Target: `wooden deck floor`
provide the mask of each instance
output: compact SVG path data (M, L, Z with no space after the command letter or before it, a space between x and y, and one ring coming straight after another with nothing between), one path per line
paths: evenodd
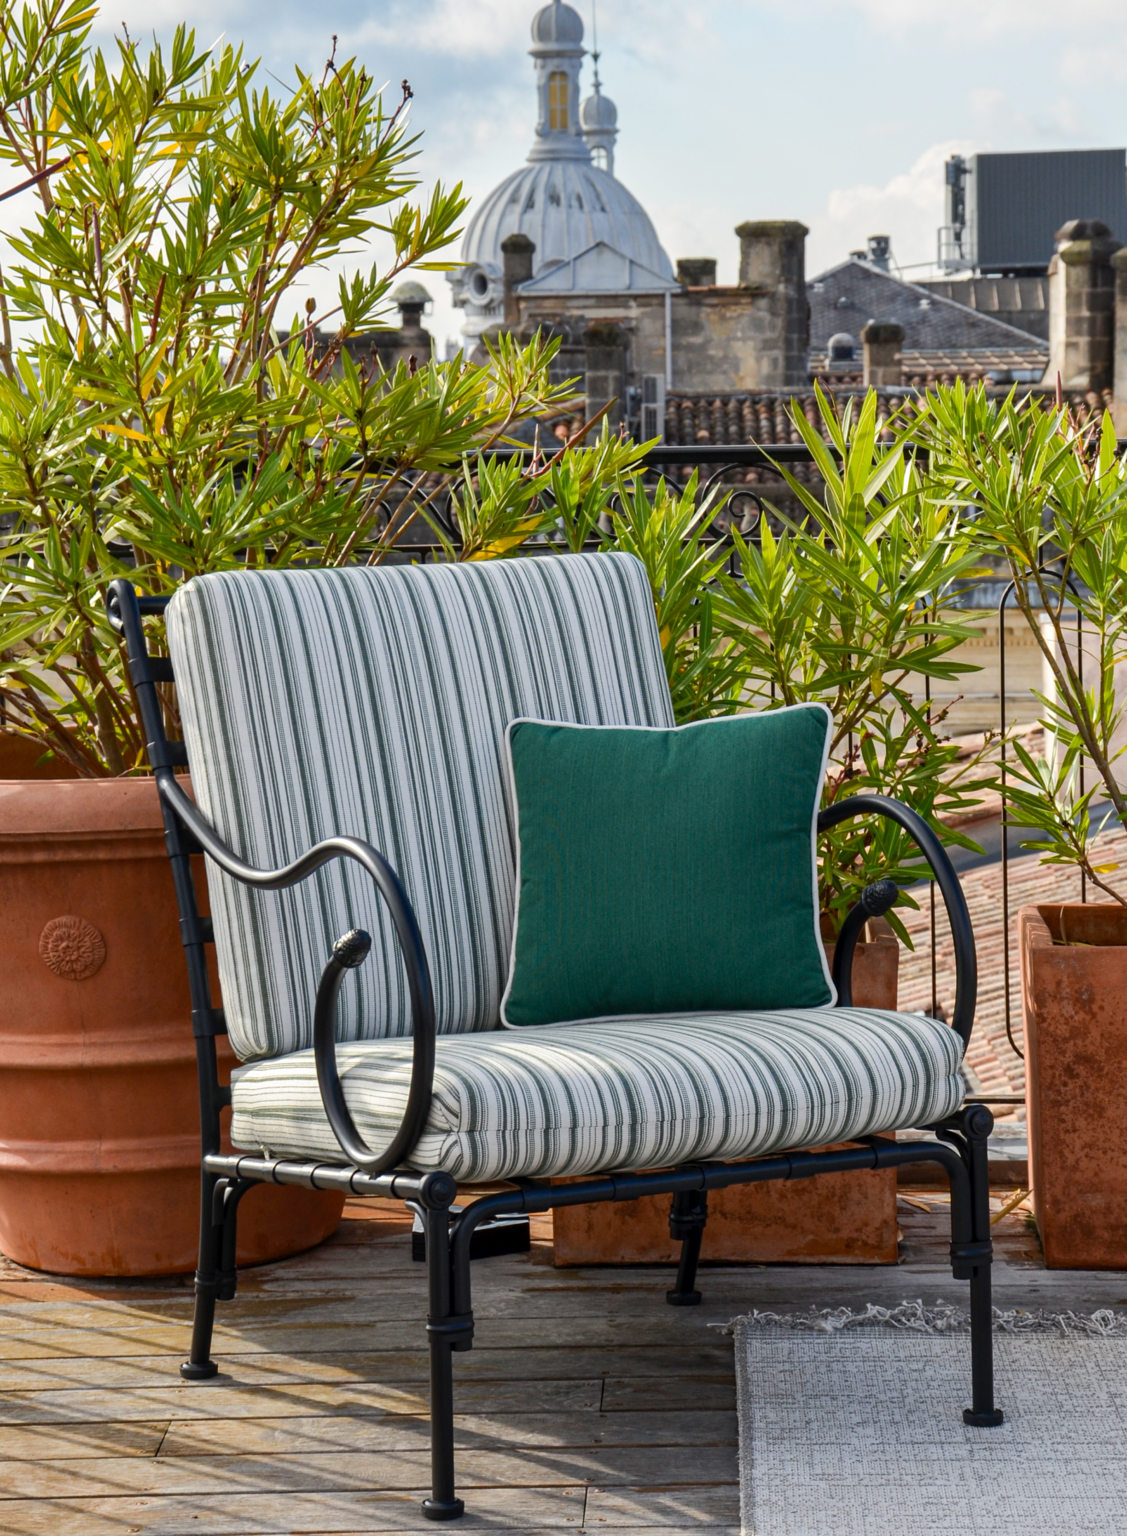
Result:
M56 1282L0 1260L0 1531L5 1536L254 1536L432 1530L418 1512L428 1473L423 1267L412 1263L402 1209L355 1201L334 1241L311 1254L243 1274L238 1301L221 1305L215 1352L222 1374L210 1384L181 1384L176 1367L186 1351L191 1302L187 1282ZM903 1259L888 1269L705 1268L703 1307L676 1311L663 1304L670 1272L656 1269L556 1270L551 1263L549 1217L538 1222L532 1254L475 1263L476 1348L455 1360L460 1482L468 1513L455 1529L483 1532L733 1532L739 1530L732 1343L717 1327L742 1311L966 1296L946 1270L943 1200L923 1190L902 1203ZM999 1298L1005 1305L1127 1305L1127 1276L1047 1275L1026 1221L1016 1215L999 1223Z

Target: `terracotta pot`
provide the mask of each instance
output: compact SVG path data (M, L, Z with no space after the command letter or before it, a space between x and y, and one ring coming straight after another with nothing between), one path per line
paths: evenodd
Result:
M187 1273L195 1266L198 1229L200 1150L195 1058L186 974L155 786L150 779L0 781L0 955L0 1251L31 1268L82 1275ZM255 1263L308 1249L332 1233L340 1221L342 1195L263 1185L248 1193L240 1209L239 1262ZM220 1043L224 1081L235 1059L225 1040Z
M709 1218L702 1240L703 1261L757 1263L896 1263L898 1255L895 1170L874 1170L821 1176L801 1181L735 1186L709 1194ZM668 1235L670 1195L610 1204L561 1208L554 1211L554 1253L556 1265L604 1263L676 1263L681 1246ZM858 1006L896 1008L899 945L888 923L880 918L869 925L871 942L857 945L853 970L853 997ZM831 966L834 946L826 945Z
M40 744L11 732L0 730L0 781L11 779L30 780L57 779L73 779L78 777L77 771L68 763L58 758L49 758L44 761L46 749Z
M1127 910L1116 904L1026 906L1018 914L1026 1056L1029 1151L1035 1213L1048 1268L1127 1269L1127 1112L1123 1088L1127 1048Z

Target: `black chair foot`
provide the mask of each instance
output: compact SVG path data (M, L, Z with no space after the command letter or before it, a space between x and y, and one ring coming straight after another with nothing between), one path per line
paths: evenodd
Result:
M425 1518L438 1521L460 1518L464 1512L464 1501L458 1498L447 1501L440 1501L430 1498L422 1500L422 1508Z
M183 1362L179 1368L180 1377L187 1380L204 1380L214 1378L218 1373L218 1365L211 1360L201 1363L197 1363L190 1361Z
M978 1412L969 1409L963 1411L963 1420L966 1425L974 1427L996 1427L1004 1423L1004 1414L1002 1410L996 1408L988 1411Z
M667 1304L677 1307L683 1307L700 1305L702 1301L702 1293L696 1290L688 1291L671 1290L666 1293Z

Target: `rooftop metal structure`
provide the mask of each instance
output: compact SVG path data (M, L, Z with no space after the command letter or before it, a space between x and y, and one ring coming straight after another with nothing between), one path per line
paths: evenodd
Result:
M1053 254L1056 231L1072 218L1101 219L1118 239L1127 241L1127 152L1122 148L1108 149L976 154L968 157L951 156L946 163L946 223L939 229L938 263L945 271L965 270L1014 275L1044 272Z

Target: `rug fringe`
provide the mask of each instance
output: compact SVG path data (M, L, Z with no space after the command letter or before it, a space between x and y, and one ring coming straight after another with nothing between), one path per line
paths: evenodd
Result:
M969 1312L939 1300L931 1307L919 1300L904 1301L892 1309L869 1302L863 1312L847 1307L815 1309L802 1313L751 1312L730 1320L727 1324L711 1324L725 1334L734 1334L738 1329L795 1330L830 1334L858 1328L885 1328L937 1335L969 1332ZM1089 1314L1076 1312L993 1308L994 1332L1010 1334L1052 1333L1106 1337L1127 1335L1127 1315L1105 1307Z

